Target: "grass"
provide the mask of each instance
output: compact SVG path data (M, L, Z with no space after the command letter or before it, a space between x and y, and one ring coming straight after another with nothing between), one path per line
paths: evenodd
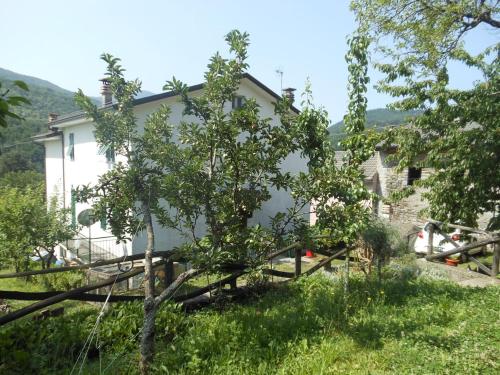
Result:
M349 293L345 295L342 279L334 280L318 275L275 288L243 304L221 305L186 316L170 304L163 306L157 319L157 353L154 365L155 373L182 374L455 374L497 374L500 370L497 359L500 348L500 316L498 310L500 288L463 288L447 282L422 278L405 278L392 274L380 283L355 275L349 280ZM11 361L3 367L0 360L0 371L13 368L20 373L69 373L96 317L95 311L74 311L64 316L35 324L28 320L0 329L0 357ZM100 324L101 362L97 360L99 353L93 345L82 373L93 374L110 365L104 373L136 374L137 350L142 308L140 303L114 305ZM26 350L30 356L29 368L22 360Z
M26 278L8 278L6 279L0 279L0 290L11 291L38 292L42 292L47 290L40 284L29 281L26 281ZM26 301L8 300L4 301L14 310L28 305L34 302L32 301ZM0 274L12 273L15 270L11 269L4 269L0 270Z
M166 373L263 374L319 374L350 373L354 374L455 373L497 373L500 369L496 362L500 341L497 305L500 295L498 288L479 289L462 289L452 284L428 280L400 281L385 281L379 289L374 282L367 283L360 279L351 280L350 293L345 304L343 293L343 286L320 277L313 277L308 280L272 291L259 300L247 305L235 306L224 312L206 311L190 317L187 331L164 347L157 356L156 368Z
M44 292L49 290L40 282L35 282L33 278L26 280L26 278L8 278L4 279L0 279L0 290L9 291L36 292ZM85 305L77 301L64 301L62 302L51 306L51 309L63 306L67 311L73 309L77 311L83 307L88 309L91 305ZM13 311L35 303L37 301L26 301L5 299L4 302L8 304L9 308ZM15 272L14 269L1 269L0 274L11 273Z

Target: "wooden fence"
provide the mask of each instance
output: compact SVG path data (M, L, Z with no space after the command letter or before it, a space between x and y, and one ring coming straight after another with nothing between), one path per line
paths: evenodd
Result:
M444 223L434 220L429 220L427 254L425 258L429 261L433 261L445 258L451 255L462 254L467 254L468 258L480 268L483 272L492 277L496 278L499 272L500 252L500 233L478 229L456 224L445 224L446 227L452 228L483 235L485 238L469 244L461 245L455 241L446 233L442 229ZM467 253L471 250L485 246L493 243L494 249L491 269L484 264L474 257ZM434 233L439 233L448 242L452 244L455 248L451 250L435 253L433 244L434 240Z
M144 253L101 261L88 264L29 271L19 273L1 274L0 278L13 278L94 268L107 265L128 263L131 269L101 281L67 291L43 292L32 292L0 291L0 299L33 300L39 301L0 317L0 326L65 300L74 300L100 302L112 302L142 300L145 296L125 295L114 295L108 296L104 294L89 294L88 292L127 280L144 272L144 266L134 266L133 261L144 259ZM281 271L270 268L262 270L264 274L290 279L294 279L303 275L309 275L323 267L328 267L335 258L342 257L348 250L343 243L328 251L320 252L327 257L305 272L302 272L302 253L305 246L300 242L296 242L268 255L265 260L269 261L287 252L294 251L295 255L295 268L294 272ZM232 271L230 275L186 294L172 297L175 302L182 303L228 284L232 290L237 289L237 279L249 272L249 267L244 264L223 264L223 269ZM180 253L172 251L153 252L153 257L162 259L154 263L154 269L164 268L164 282L166 289L174 283L174 273L173 262L180 259ZM201 274L202 270L196 273Z

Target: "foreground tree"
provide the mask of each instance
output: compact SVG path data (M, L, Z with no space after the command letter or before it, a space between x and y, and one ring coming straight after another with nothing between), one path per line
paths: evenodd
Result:
M7 118L16 119L22 119L19 115L13 112L13 107L20 106L24 104L30 104L30 101L24 97L19 95L12 95L9 89L2 88L2 84L0 81L0 127L7 127ZM29 91L28 85L22 81L16 80L12 84L23 91Z
M304 218L312 198L318 200L320 222L339 236L349 230L347 237L351 238L361 217L355 214L366 211L359 202L366 197L364 189L353 190L353 178L360 177L349 169L340 172L335 166L335 156L327 137L328 118L325 111L314 107L310 94L306 94L305 110L298 115L287 98L277 101L275 108L276 121L262 116L257 102L253 98L240 99L241 105L231 110L231 104L238 98L237 91L246 69L248 34L233 30L225 37L233 58L224 59L217 53L210 61L201 95L191 96L186 85L173 78L164 88L178 93L184 105L184 114L195 121L183 121L174 129L168 124L169 108L163 107L147 117L142 131L133 114L133 98L140 89L139 81L125 81L119 60L108 55L102 57L108 65L109 86L117 103L111 108L99 109L79 91L77 101L95 123L97 141L99 146L116 151L118 161L112 170L100 177L98 185L80 188L80 199L92 203L98 216L106 215L114 235L119 239L129 238L139 230L145 230L147 235L145 278L144 324L141 345L141 372L148 372L154 351L154 316L159 305L168 295L168 289L155 299L153 293L152 256L155 235L152 223L152 214L165 227L175 228L187 237L186 254L199 270L218 271L226 264L234 262L257 266L263 265L266 254L292 233L301 234L307 233L308 223ZM259 225L249 225L248 219L268 201L275 190L287 190L295 199L295 205L286 212L280 212L268 220L273 229L265 229ZM299 153L309 161L309 170L295 175L281 167L288 157ZM342 202L333 206L327 203L334 196ZM363 186L359 178L355 187Z
M79 89L75 97L76 101L94 122L96 140L102 150L115 153L118 161L113 169L101 176L96 186L84 186L79 188L79 200L93 204L97 217L106 217L112 232L119 240L129 239L137 233L144 230L146 235L144 286L145 290L144 311L144 324L142 332L140 369L142 373L148 373L154 350L154 324L157 307L154 295L154 275L152 257L155 244L155 235L152 218L154 211L163 216L169 214L160 212L160 180L164 173L168 172L156 163L149 146L152 137L159 137L166 145L170 144L171 128L168 124L169 109L163 106L147 118L144 125L144 132L140 132L140 127L133 112L134 98L140 91L141 84L138 80L126 81L124 77L124 70L119 63L120 60L104 53L101 57L107 64L107 78L110 90L117 103L112 108L100 109Z
M404 110L421 109L424 113L410 122L409 126L390 131L386 142L398 144L397 160L400 168L413 166L434 168L434 173L427 179L418 181L415 186L428 188L423 194L430 204L428 212L433 218L445 221L460 221L467 225L476 226L478 215L488 212L494 212L489 228L499 227L500 174L494 173L500 162L500 120L498 116L500 112L500 44L496 43L475 56L467 50L463 40L465 35L483 29L497 30L500 26L499 17L500 8L498 1L384 1L354 0L352 5L357 17L369 34L376 47L375 52L380 62L374 65L386 76L378 85L379 91L390 94L398 99L392 108ZM449 63L462 63L463 68L480 71L484 79L473 83L472 88L465 90L454 89L448 71ZM414 192L414 187L395 195L400 198ZM387 45L386 40L393 40L393 44Z
M260 112L260 107L253 98L245 98L239 107L230 110L231 103L238 99L237 90L248 66L247 59L248 34L233 30L225 38L234 57L225 60L217 53L210 61L202 94L198 96L190 96L185 85L174 78L164 88L179 93L185 106L184 114L196 118L194 122L182 122L178 129L179 144L174 153L167 153L160 142L150 146L157 151L157 158L170 173L164 177L162 186L165 198L176 210L175 223L168 218L159 217L165 226L174 226L190 236L192 254L204 269L217 270L222 264L232 262L249 263L267 253L275 243L270 232L257 225L249 225L248 221L263 204L271 199L273 190L289 190L293 175L282 168L282 163L295 152L303 151L300 147L296 114L292 109L290 99L279 100L275 107L275 114L278 121L263 117ZM202 220L208 231L202 238L196 230Z

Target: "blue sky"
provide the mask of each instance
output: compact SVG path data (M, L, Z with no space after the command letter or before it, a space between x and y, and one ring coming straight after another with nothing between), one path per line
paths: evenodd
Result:
M2 2L0 33L3 37L0 67L45 79L69 90L83 89L86 94L98 96L98 79L103 76L105 65L98 58L103 51L121 58L127 71L127 78L141 78L145 90L160 92L164 83L174 75L188 84L201 83L209 57L216 51L228 55L223 35L235 28L250 33L251 43L249 51L250 73L276 91L280 91L280 77L275 71L280 68L284 73L283 86L302 90L307 76L311 79L315 102L328 110L334 123L341 119L347 106L347 70L344 58L346 50L346 37L355 27L353 15L349 11L348 0L314 1L255 0L249 1L228 0L142 1L117 0L57 1L16 0ZM498 40L498 34L479 32L467 40L471 46L478 47ZM458 66L453 68L457 79L457 86L464 87L480 77L470 72L461 75L463 67ZM370 90L368 94L369 108L380 108L390 102L390 98Z

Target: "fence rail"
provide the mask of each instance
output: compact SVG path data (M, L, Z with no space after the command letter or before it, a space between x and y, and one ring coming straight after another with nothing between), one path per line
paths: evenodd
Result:
M496 278L499 273L500 253L500 233L493 231L487 231L477 228L473 228L461 225L450 223L444 223L436 220L428 219L430 226L428 230L428 246L426 260L431 261L445 258L451 255L462 254L466 254L471 250L492 244L494 245L493 253L493 257L491 269L475 258L470 256L469 257L482 271L493 278ZM461 246L446 233L441 228L445 225L448 227L462 230L474 233L478 233L486 236L486 239ZM445 251L438 253L434 253L433 240L433 235L436 232L443 236L446 241L452 244L455 248L451 250Z
M87 292L127 280L144 272L144 266L139 266L117 275L95 283L63 292L28 293L7 291L0 291L0 298L27 300L41 299L40 301L0 317L0 326L57 303L69 299L88 301L104 301L107 295L89 294ZM270 261L274 258L288 251L295 250L295 272L287 272L270 269L265 269L263 273L291 279L304 275L309 275L321 268L330 264L332 260L343 255L348 250L340 248L343 244L333 250L337 251L307 271L302 274L301 259L304 246L301 242L296 242L288 246L272 253L267 256L265 260ZM85 269L106 265L144 259L145 254L137 254L76 266L72 266L10 274L2 274L0 278L9 278ZM237 289L237 279L250 271L246 265L233 265L233 273L226 277L184 295L171 298L177 302L187 301L227 284L233 289ZM161 257L162 259L154 264L154 269L164 268L164 281L166 290L175 285L176 290L179 286L179 281L183 278L187 279L186 274L194 270L186 271L173 281L173 261L180 259L182 254L176 251L162 251L153 253L153 257ZM109 302L143 299L143 296L116 296L110 296ZM196 274L201 274L204 270L195 270ZM229 269L231 265L227 265Z

